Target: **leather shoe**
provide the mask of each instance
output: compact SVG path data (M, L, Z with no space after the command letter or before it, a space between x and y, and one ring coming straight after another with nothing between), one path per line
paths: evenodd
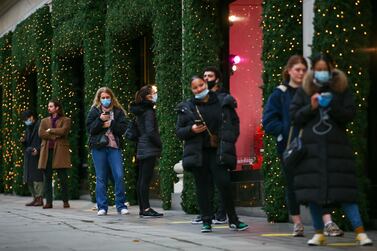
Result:
M43 209L48 209L53 208L53 207L52 203L46 203L43 207Z
M33 206L36 201L36 198L34 197L33 201L30 202L25 204L25 206Z
M36 197L36 199L33 205L34 206L43 206L43 200L42 196L38 196L40 197Z
M70 205L68 201L63 201L63 208L70 208Z

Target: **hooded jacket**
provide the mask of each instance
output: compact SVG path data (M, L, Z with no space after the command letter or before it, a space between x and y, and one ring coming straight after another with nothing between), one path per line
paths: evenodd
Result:
M160 156L161 154L162 147L156 115L153 102L147 100L143 100L140 104L131 103L130 110L136 117L136 121L138 128L139 132L139 136L137 144L137 159L144 159L150 157Z
M351 202L356 202L357 198L357 180L355 170L355 162L352 149L346 133L346 126L355 116L356 108L352 94L348 87L347 79L344 73L336 69L332 71L332 79L329 84L321 88L317 87L314 83L313 72L309 72L305 78L302 87L297 92L290 107L290 113L295 125L303 129L302 141L307 153L303 160L297 166L294 171L294 182L297 199L300 203L314 202L322 205L334 203ZM321 129L332 128L329 132L323 135L319 135L312 129L320 120L320 108L312 110L310 98L314 93L330 92L333 94L333 98L327 110L328 114L327 123L331 125L331 128L323 124Z

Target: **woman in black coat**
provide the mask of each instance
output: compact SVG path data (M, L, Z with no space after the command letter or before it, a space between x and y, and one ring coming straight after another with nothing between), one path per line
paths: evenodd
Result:
M217 94L208 90L206 82L200 77L194 76L191 81L191 89L195 97L178 105L178 118L176 128L176 133L179 138L184 140L183 165L184 169L192 172L195 178L198 201L203 221L202 232L211 232L212 212L211 204L213 181L215 183L222 197L229 220L229 226L231 230L241 231L247 229L248 225L239 221L235 211L231 190L230 174L229 171L235 168L237 162L235 144L239 134L239 120L235 111L236 105L234 98L225 93Z
M291 104L290 111L293 122L297 127L303 130L302 139L306 154L296 167L294 171L294 182L297 201L302 203L309 204L314 228L316 233L312 239L308 241L308 245L322 245L325 241L323 234L323 223L321 218L324 206L340 203L357 234L357 239L361 245L369 245L373 242L366 236L356 202L358 197L355 161L353 155L353 151L346 134L346 126L355 116L356 108L351 91L348 87L347 78L343 72L333 68L333 61L326 55L321 54L312 59L312 72L308 73L303 83L303 87L298 90Z
M136 117L136 123L138 128L139 134L137 145L137 157L139 169L137 188L138 199L140 211L139 213L140 217L160 217L164 215L157 212L150 207L149 198L149 186L152 179L155 165L158 157L160 157L162 145L160 138L155 109L155 105L157 101L157 87L150 85L145 85L135 94L135 102L131 105L130 110Z
M89 143L96 173L96 199L98 211L96 215L101 216L107 215L108 208L107 193L107 184L110 172L114 178L115 191L115 203L117 211L120 215L125 215L129 213L127 206L125 205L126 197L124 183L124 174L123 161L120 141L127 127L126 115L124 110L110 88L104 87L98 89L93 101L93 104L88 114L86 123L89 134Z
M24 167L23 180L28 186L31 193L33 197L33 201L25 205L28 206L43 206L43 172L38 169L39 154L40 152L41 139L38 134L38 131L40 123L35 112L28 110L23 113L24 121L26 126L24 138L23 136L20 141L24 144Z

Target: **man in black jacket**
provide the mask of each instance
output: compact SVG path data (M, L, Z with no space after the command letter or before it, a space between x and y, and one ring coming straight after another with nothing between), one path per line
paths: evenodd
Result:
M26 127L24 136L22 136L20 140L24 147L24 167L23 180L28 186L29 190L33 197L33 201L24 205L28 206L43 206L43 175L42 171L38 169L38 164L40 148L41 140L38 134L39 125L40 123L35 112L28 110L22 113Z

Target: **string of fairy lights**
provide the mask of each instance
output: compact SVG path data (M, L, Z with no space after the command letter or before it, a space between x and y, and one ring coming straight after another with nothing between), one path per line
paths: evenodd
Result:
M263 35L263 47L262 58L264 67L263 72L263 99L265 103L272 92L282 81L281 73L289 57L294 54L302 54L302 0L289 1L273 0L263 2L263 19L262 23ZM263 208L267 215L269 221L274 222L286 221L288 218L287 208L285 202L285 182L281 172L281 164L276 151L276 138L266 135L264 138L264 149L263 164L262 168L264 176L264 187L265 199Z

